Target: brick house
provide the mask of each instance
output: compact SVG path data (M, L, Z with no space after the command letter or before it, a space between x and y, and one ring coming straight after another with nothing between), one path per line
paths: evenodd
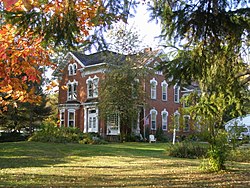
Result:
M59 110L60 126L71 127L77 127L82 131L86 133L93 132L98 133L104 137L119 135L120 133L119 116L109 117L106 122L100 118L100 112L98 108L98 91L99 81L104 78L106 61L104 57L104 52L99 52L89 55L85 55L78 52L69 52L63 62L58 67L54 74L58 76L59 80ZM147 96L146 103L138 114L138 119L135 126L134 132L143 136L145 136L146 129L151 134L156 134L156 129L160 129L171 138L173 128L173 124L175 124L179 134L188 134L192 131L190 128L190 116L183 116L183 122L184 126L180 128L180 108L184 105L180 103L180 98L192 90L185 88L181 89L178 85L170 86L161 71L155 71L144 83L144 89ZM143 52L146 53L151 53L153 56L145 62L151 66L160 62L163 51L159 50L155 51L148 49Z

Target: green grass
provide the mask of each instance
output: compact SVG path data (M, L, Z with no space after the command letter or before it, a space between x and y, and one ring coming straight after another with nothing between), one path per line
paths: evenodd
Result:
M14 143L0 143L0 187L250 187L250 163L230 162L227 163L228 171L217 173L207 173L203 172L198 168L203 160L193 159L183 159L167 157L166 152L167 144L159 143L147 144L149 143L131 143L99 145L63 144L42 143L30 142L18 142Z

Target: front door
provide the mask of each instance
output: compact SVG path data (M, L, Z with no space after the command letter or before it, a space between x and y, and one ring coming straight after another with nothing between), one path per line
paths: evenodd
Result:
M98 119L97 114L95 109L90 109L88 115L88 132L98 132Z

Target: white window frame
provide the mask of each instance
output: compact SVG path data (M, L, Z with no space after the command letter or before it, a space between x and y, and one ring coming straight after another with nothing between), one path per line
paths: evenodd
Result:
M166 131L168 128L168 113L165 108L161 113L162 117L162 130ZM164 115L166 115L165 117L164 119Z
M69 76L73 75L74 73L73 69L73 65L71 64L69 64L68 67L68 72Z
M86 80L87 88L87 98L97 98L98 96L98 89L99 79L96 75L92 78L90 77Z
M75 109L68 109L68 122L67 126L70 127L75 127ZM73 119L70 119L70 113L73 113ZM73 121L73 126L70 126L70 121Z
M174 114L174 129L175 127L176 131L179 131L180 127L180 114L177 109ZM175 118L178 117L178 121L176 122L177 119Z
M67 100L70 101L77 100L77 89L78 83L75 79L73 82L68 81L67 86L68 87L67 92Z
M60 127L65 127L65 109L61 109L63 110L60 110ZM62 114L63 114L63 115L62 116ZM62 124L62 122L63 122L63 123Z
M157 110L153 109L150 110L151 119L150 126L151 126L151 130L156 130L157 128L157 114L158 114Z
M73 75L76 75L77 71L77 63L75 63L72 65L73 69Z
M157 97L157 88L158 82L154 79L156 78L154 78L150 80L150 85L151 95L151 99L156 99Z
M184 115L183 118L183 132L189 132L190 130L190 115ZM187 124L188 122L188 126L186 126L186 120L188 119ZM187 128L187 129L186 130L186 128Z
M119 135L120 133L120 117L118 113L114 113L114 114L108 116L107 119L106 123L107 127L107 135Z
M175 103L179 103L180 99L180 91L179 93L180 87L176 84L175 83L173 90L174 88L174 101Z
M168 99L168 85L166 81L165 80L161 83L162 89L162 101L167 101ZM164 91L165 88L165 93ZM165 95L165 99L164 97Z

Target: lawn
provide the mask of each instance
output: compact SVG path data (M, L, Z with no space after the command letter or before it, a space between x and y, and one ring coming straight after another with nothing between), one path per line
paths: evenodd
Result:
M207 173L200 171L199 166L202 160L196 159L187 159L171 158L166 155L166 144L160 143L155 143L151 144L145 143L126 143L99 145L67 144L35 143L37 142L18 142L14 143L0 143L0 187L250 187L250 163L227 162L228 171L217 173Z

